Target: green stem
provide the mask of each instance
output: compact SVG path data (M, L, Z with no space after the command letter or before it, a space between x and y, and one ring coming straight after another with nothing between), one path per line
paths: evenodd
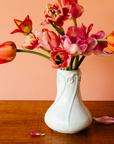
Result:
M41 56L51 61L50 57L47 56L43 54L33 51L25 50L17 49L17 52L22 52L34 54Z
M65 35L64 29L62 28L60 28L55 25L51 22L49 22L52 26L59 34L63 36L64 35Z
M75 70L78 70L79 67L83 60L84 60L85 56L82 56L80 60L77 65L76 64Z
M107 39L97 39L97 41L107 41Z
M68 70L72 70L73 68L73 62L75 57L73 57L69 66Z
M40 47L41 49L50 54L50 51L45 49L41 46Z
M74 68L75 70L78 64L79 58L79 57L80 56L76 56L75 59L75 63Z
M76 19L73 19L74 26L77 26L77 22Z

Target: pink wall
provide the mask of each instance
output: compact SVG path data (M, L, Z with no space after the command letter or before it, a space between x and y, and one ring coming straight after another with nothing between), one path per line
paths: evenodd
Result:
M51 100L55 99L56 93L56 70L52 68L52 63L44 58L36 56L31 54L18 53L14 61L6 64L0 65L0 99L3 100ZM83 100L114 100L114 56L106 57L98 57L94 55L86 57L80 68L82 72L81 88ZM54 3L54 0L18 0L20 1L14 0L0 0L0 32L1 34L0 39L0 43L10 40L14 41L17 45L18 48L20 48L25 38L22 34L18 34L10 35L10 32L16 28L16 26L13 21L14 18L22 20L29 14L31 19L33 20L33 26L34 30L39 30L44 27L38 25L43 17L43 10L48 2ZM114 28L114 7L113 9L114 1L112 0L86 0L88 1L83 0L79 0L79 4L83 5L85 9L83 16L78 19L78 25L80 26L82 22L87 26L91 23L95 23L93 28L92 33L94 33L100 30L104 30L108 35ZM72 25L72 21L67 21L64 26L65 30L68 26ZM46 26L46 28L53 29L49 26Z

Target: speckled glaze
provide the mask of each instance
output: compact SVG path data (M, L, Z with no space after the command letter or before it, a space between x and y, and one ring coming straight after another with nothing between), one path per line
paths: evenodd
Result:
M90 125L92 121L92 117L90 113L86 107L85 106L82 100L80 90L80 86L81 74L80 70L70 71L58 70L57 73L57 94L56 98L54 102L51 106L47 111L45 115L45 123L52 129L61 133L65 133L70 134L76 133L86 128Z

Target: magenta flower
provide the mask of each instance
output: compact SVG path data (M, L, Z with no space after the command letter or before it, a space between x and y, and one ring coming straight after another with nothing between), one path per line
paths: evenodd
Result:
M72 26L67 29L66 35L70 38L71 42L77 45L77 53L74 54L78 55L80 54L86 56L87 56L93 53L94 49L95 48L97 44L97 40L95 38L91 37L89 37L89 33L91 30L93 25L91 24L88 28L88 30L82 23L82 27Z
M60 8L59 5L55 4L54 5L50 4L49 3L46 7L45 11L44 12L44 19L41 23L41 25L45 25L50 23L48 22L51 22L57 26L60 27L62 27L63 23L64 25L64 21L65 21L71 17L70 13L69 15L69 10L67 9Z
M105 56L111 54L111 53L104 51L104 48L108 47L107 46L107 42L105 41L98 41L98 43L95 48L94 53L95 55L100 56ZM100 31L95 34L93 34L90 36L96 39L106 39L107 37L107 35L103 32L105 31Z
M63 41L61 42L63 47L64 47L64 50L65 48L67 52L71 55L73 56L71 57L76 56L82 54L82 50L76 45L78 44L72 43L72 42L68 36L66 35L61 38Z
M114 122L114 118L113 117L105 116L101 116L103 117L96 118L94 117L95 120L100 123L107 124L113 124Z
M52 67L57 68L67 68L69 66L71 59L71 55L64 49L59 47L54 49L53 49L50 54L52 60L54 64L54 66Z
M35 48L38 48L39 46L38 40L36 36L33 34L29 34L27 37L26 41L25 39L23 46L22 44L22 48L32 50Z
M81 16L84 11L84 8L80 5L78 4L77 0L57 0L60 6L64 9L65 7L65 9L69 9L69 13L71 14L71 19L75 19Z
M49 29L42 29L42 31L40 32L38 32L38 37L41 45L44 49L48 50L52 50L54 48L58 47L60 43L60 38L52 31L47 30Z

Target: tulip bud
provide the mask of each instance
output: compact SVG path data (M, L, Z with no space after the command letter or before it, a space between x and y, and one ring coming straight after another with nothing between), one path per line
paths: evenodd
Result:
M11 41L6 41L8 42L4 42L4 43L0 45L0 64L6 63L11 61L15 58L16 54L16 47L15 43Z

